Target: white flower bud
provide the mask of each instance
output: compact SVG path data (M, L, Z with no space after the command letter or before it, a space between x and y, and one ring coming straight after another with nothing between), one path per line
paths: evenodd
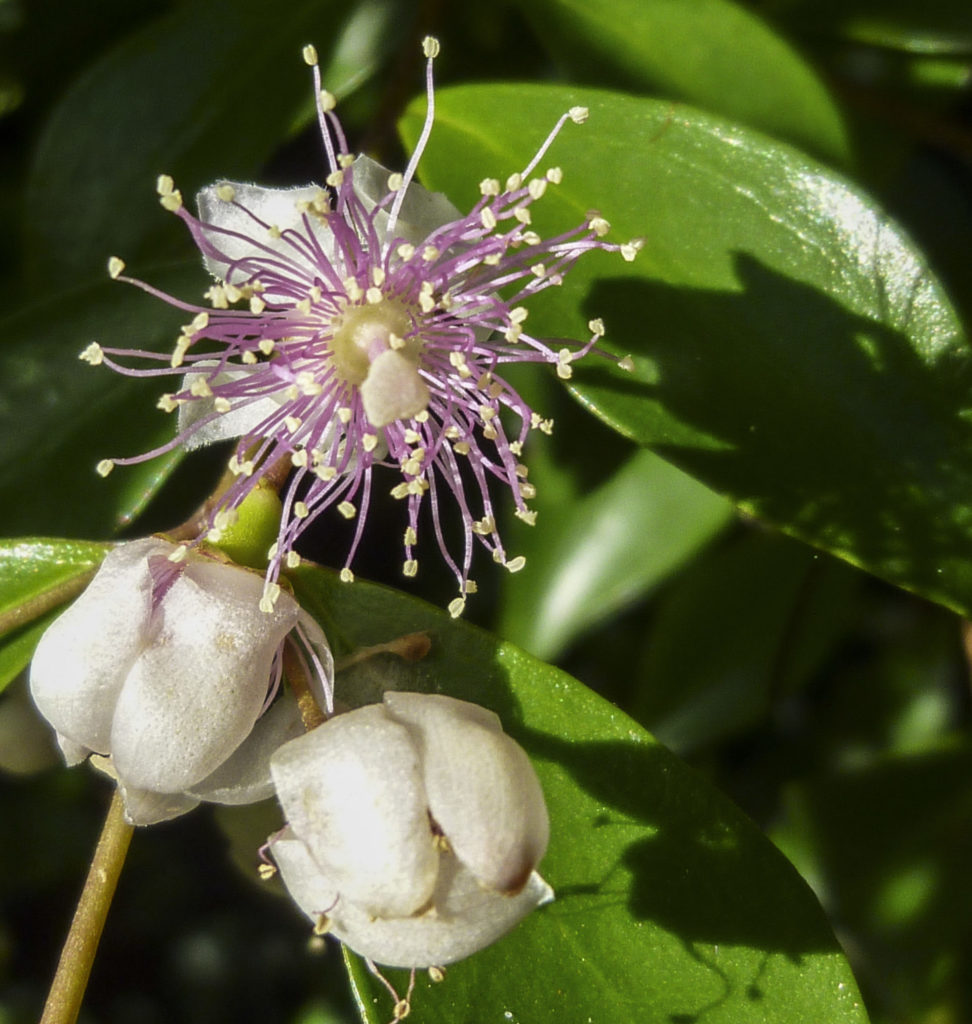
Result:
M270 614L259 609L263 578L242 568L191 554L179 563L169 559L175 546L154 537L117 546L108 554L94 579L78 600L47 629L38 646L31 666L30 687L36 706L54 727L69 764L95 753L110 756L132 823L147 824L184 812L203 798L242 803L269 795L268 761L272 746L300 732L299 718L293 706L265 715L256 729L266 700L275 656L285 636L299 621L308 628L295 600L283 593ZM316 647L325 644L318 628L311 624Z
M503 732L495 714L475 705L440 695L388 692L383 704L366 706L338 716L313 731L285 744L271 757L271 773L289 826L271 841L272 851L291 895L314 922L325 915L331 932L359 954L389 966L424 967L456 961L497 940L535 907L553 898L551 889L533 869L546 849L550 825L539 783L525 752Z

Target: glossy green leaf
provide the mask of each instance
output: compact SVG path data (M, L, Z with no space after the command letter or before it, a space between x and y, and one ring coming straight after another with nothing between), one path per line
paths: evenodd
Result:
M101 563L107 548L104 544L64 540L26 538L0 542L0 692L4 689L28 663L43 631L64 603L72 599Z
M730 0L520 0L521 7L537 28L545 43L564 56L573 79L597 85L620 85L678 99L786 139L833 161L849 163L849 141L841 113L820 77L796 50L753 11Z
M534 759L552 815L552 841L541 869L558 893L556 902L535 912L510 935L488 949L450 968L442 985L420 980L413 1002L423 1021L515 1020L525 1024L571 1021L612 1024L620 1020L802 1023L866 1021L852 976L820 909L792 868L738 810L622 713L565 674L471 626L396 592L363 583L340 584L331 573L308 567L291 574L299 598L341 647L379 643L414 630L428 630L433 641L430 656L410 666L381 655L397 686L447 693L491 707ZM385 1023L391 1011L387 995L354 964L351 973L365 1021ZM403 988L408 974L392 970L389 975Z
M339 35L335 29L351 5L345 0L300 0L287 6L286 16L269 16L264 0L200 0L177 7L164 17L129 37L81 76L56 109L41 138L29 184L25 216L33 272L40 279L74 280L91 278L112 254L131 259L182 239L181 226L160 211L154 186L160 172L174 175L188 200L198 188L220 178L251 178L280 143L281 134L312 91L310 72L301 59L301 45L315 41L324 55Z
M100 565L107 549L105 544L70 540L26 538L0 541L0 636L12 628L30 620L32 616L25 611L19 618L14 618L17 609L37 607L50 592L55 592L78 577L88 575Z
M164 350L170 347L185 315L127 285L106 280L103 284L70 292L6 318L0 325L0 435L5 439L0 454L0 534L55 534L69 536L108 536L132 521L183 456L177 451L138 466L118 468L105 480L94 469L100 458L130 456L149 451L171 439L175 422L154 407L165 386L156 382L133 379L78 361L79 354L93 338L106 346ZM200 267L151 275L162 288L204 287L205 275Z
M613 476L597 490L565 508L557 500L545 502L542 483L531 506L539 512L536 541L528 558L528 571L509 578L505 587L499 633L540 658L552 659L581 632L611 615L662 580L723 528L732 516L730 504L651 452L642 450L633 454Z
M631 266L608 258L588 257L549 301L534 303L530 323L541 335L577 338L590 315L603 315L613 351L633 354L637 370L628 377L591 359L577 369L574 390L589 409L626 435L652 448L744 509L891 581L972 613L972 427L972 352L947 296L915 247L867 195L790 148L692 110L611 93L519 85L458 88L439 95L439 119L422 167L430 185L469 205L484 174L500 177L523 165L557 114L582 101L592 112L585 127L563 132L548 157L565 168L564 183L533 217L541 227L575 224L594 205L614 224L614 237L644 236L646 247ZM405 127L414 138L420 107L415 107Z

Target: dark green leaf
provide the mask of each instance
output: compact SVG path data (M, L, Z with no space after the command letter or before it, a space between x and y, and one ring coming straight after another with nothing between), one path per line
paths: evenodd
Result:
M565 507L557 497L546 503L542 483L532 504L539 514L535 541L526 572L510 578L505 588L499 633L541 658L552 659L579 633L607 617L657 584L715 535L731 519L731 505L651 452L641 450L629 458L618 472L594 492Z
M170 347L185 316L132 287L107 280L102 284L64 294L6 319L0 327L4 343L0 346L0 435L5 438L0 460L0 534L59 534L69 536L109 536L131 521L183 457L176 451L135 467L119 467L105 480L94 471L100 458L138 455L168 441L173 435L174 421L154 408L164 387L155 382L122 377L103 366L93 368L77 359L91 339L110 346L164 350ZM179 290L194 281L201 289L205 276L201 268L152 274L154 283Z
M792 692L831 650L836 633L846 627L848 607L857 576L842 564L784 538L759 532L745 535L699 559L660 600L646 638L644 658L637 672L639 686L629 711L661 740L682 755L759 723L770 712L774 699Z
M842 165L849 162L849 142L841 114L823 82L797 51L755 13L729 0L519 0L546 44L566 57L572 80L599 85L621 85L678 99L786 139Z
M310 74L300 55L302 44L316 41L324 55L350 5L347 0L300 0L271 15L264 0L201 0L183 5L124 41L85 73L62 101L47 125L36 156L28 192L26 215L33 268L38 279L78 280L92 277L112 253L132 260L181 235L181 228L160 211L154 189L157 174L173 174L188 200L199 187L221 178L251 178L277 146L312 89Z
M618 710L563 673L478 630L393 591L360 583L340 584L332 574L308 567L292 574L298 596L342 646L378 643L414 630L429 630L433 644L430 656L406 669L397 659L387 669L414 689L444 692L491 707L534 759L552 815L552 842L541 869L559 894L555 903L536 912L499 943L450 969L442 986L420 981L414 1002L423 1020L552 1022L685 1021L810 1024L866 1021L852 977L820 910L794 871L739 811ZM351 970L364 1020L385 1023L390 1011L386 994L355 965ZM401 985L403 972L388 972Z
M801 868L851 937L855 960L872 991L873 1012L888 1020L961 1020L969 991L968 961L965 954L972 903L972 891L967 884L968 859L972 846L972 751L967 742L919 755L886 757L869 765L833 772L791 787L783 820L774 837Z
M920 253L868 196L795 151L754 133L685 108L608 93L519 85L458 88L439 95L439 120L423 165L429 183L468 205L485 173L501 177L525 163L549 123L573 104L584 103L592 112L586 129L565 131L549 158L565 168L564 184L546 204L546 224L565 227L596 205L615 226L615 237L645 236L647 246L633 265L588 258L550 302L536 302L530 325L551 337L578 336L590 315L603 314L614 351L634 353L636 371L629 379L591 359L577 370L575 391L590 409L619 431L654 449L746 510L879 575L958 609L972 613L972 428L972 354L953 309ZM409 136L416 135L418 108L406 122Z

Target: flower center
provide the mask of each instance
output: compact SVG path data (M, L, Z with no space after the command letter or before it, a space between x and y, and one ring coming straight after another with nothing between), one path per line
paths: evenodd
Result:
M411 418L426 408L429 400L428 389L419 372L421 342L417 339L405 340L405 335L411 330L412 320L405 305L396 299L382 298L380 302L347 308L336 321L331 341L332 358L339 377L346 383L359 389L365 414L373 427L383 427L398 419Z

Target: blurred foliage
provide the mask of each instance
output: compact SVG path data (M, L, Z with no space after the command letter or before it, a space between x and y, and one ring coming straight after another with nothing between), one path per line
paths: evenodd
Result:
M113 0L0 0L0 298L0 536L128 537L177 522L212 488L221 453L159 460L101 481L90 471L99 458L151 449L169 435L151 389L76 362L88 341L165 348L179 320L152 299L103 280L107 256L122 255L139 276L188 297L207 284L187 238L155 203L155 175L172 172L187 195L220 176L296 185L322 176L301 44L314 41L352 144L397 167L424 111L418 41L429 31L442 39L440 117L420 177L465 205L482 177L521 166L567 101L591 106L591 122L565 132L551 154L566 176L543 214L564 225L598 204L623 235L646 234L646 251L630 269L594 259L530 317L567 337L594 314L608 320L607 343L635 354L638 372L628 386L596 369L577 377L574 397L549 381L517 382L558 424L527 453L541 515L535 531L513 523L511 550L528 556L525 572L499 580L486 569L466 615L561 668L617 705L703 775L710 787L675 761L693 813L728 794L768 834L812 886L848 956L875 1024L962 1024L972 1018L972 909L965 874L972 847L969 635L953 610L972 610L970 355L964 326L972 315L972 14L961 0L827 0L521 0L460 5L410 0L178 0L141 6ZM358 1019L336 946L309 943L305 924L287 904L228 864L252 865L253 839L273 827L273 806L240 813L206 810L136 836L81 1020L93 1024L273 1020L323 1024ZM51 770L51 747L16 684L0 700L0 807L11 838L0 854L0 1022L35 1021L96 833L108 786L89 770ZM357 573L442 605L448 577L427 558L418 581L402 580L396 546L368 545ZM33 600L62 579L40 549L4 570L0 599ZM5 685L28 658L43 620L0 628L0 674ZM585 726L608 729L609 706L564 682L580 718L562 731L582 746ZM311 556L328 565L343 558L344 534L327 526L308 539ZM407 600L374 596L389 630L430 613ZM757 1003L732 1020L824 1020ZM398 509L376 501L373 536L399 535ZM534 756L567 763L580 753L534 735ZM353 644L355 615L336 601L321 609ZM504 963L502 944L485 955L492 972L531 973L532 963ZM640 892L646 919L665 930L665 905ZM649 775L619 781L627 800L652 792ZM94 558L79 545L60 568L81 574ZM438 990L416 1004L412 1019L436 1019ZM453 986L476 997L476 960ZM714 921L698 910L692 923L704 935ZM679 1024L718 1019L709 1006ZM773 878L783 869L759 846Z

